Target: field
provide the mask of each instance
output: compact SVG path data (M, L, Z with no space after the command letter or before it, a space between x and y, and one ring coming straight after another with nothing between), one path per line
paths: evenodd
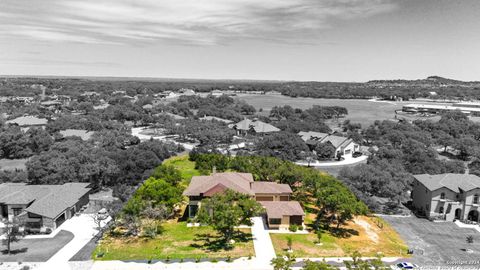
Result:
M163 224L164 232L160 235L153 239L138 237L105 237L97 247L92 255L95 260L136 260L195 259L205 258L214 259L226 258L229 256L232 258L254 256L253 242L251 236L250 229L242 229L242 234L236 238L236 242L233 249L229 250L225 250L219 247L220 240L214 230L209 227L204 226L200 227L187 227L185 222L177 222L174 221ZM104 254L99 258L97 254Z
M359 99L328 99L306 98L295 98L279 95L244 95L239 95L238 98L244 100L253 106L258 110L262 108L264 114L268 115L272 107L277 106L289 105L294 108L307 109L314 105L329 106L341 106L347 108L348 112L349 113L345 119L350 119L352 122L361 123L363 128L372 124L376 120L382 120L393 119L395 114L395 110L400 110L406 102L376 102Z
M163 162L163 164L173 166L181 172L182 177L185 184L188 184L193 176L198 176L202 174L199 171L195 169L195 162L193 162L188 159L188 155L182 155L180 156L175 156L168 159Z
M285 254L287 250L287 238L292 236L292 244L293 254L300 258L337 257L351 256L354 251L358 251L364 256L374 256L379 252L386 256L407 257L407 247L397 233L391 228L389 224L380 219L372 217L361 216L355 218L355 222L350 222L340 228L348 234L343 236L334 235L330 232L323 232L321 240L321 244L317 244L317 237L314 233L289 235L287 234L270 234L277 255ZM377 222L381 222L383 227L377 225ZM312 218L311 213L309 218Z

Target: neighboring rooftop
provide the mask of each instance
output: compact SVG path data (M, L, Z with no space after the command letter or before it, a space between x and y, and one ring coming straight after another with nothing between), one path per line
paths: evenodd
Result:
M248 131L252 129L257 133L262 133L277 132L281 130L274 126L264 122L257 120L256 120L245 119L232 126L238 130L243 130Z
M39 126L46 125L48 121L47 119L43 118L39 118L35 116L24 116L9 120L5 122L8 124L15 124L19 126Z
M65 210L77 203L81 197L90 192L89 183L72 183L74 182L61 185L29 185L22 183L4 183L0 184L0 203L9 204L30 204L25 210L29 212L51 218L55 218Z
M279 184L274 182L258 181L254 181L256 182L251 183L251 187L252 191L256 194L290 194L293 192L288 184Z
M453 174L450 173L446 174L431 175L427 174L414 175L414 178L424 185L428 190L433 191L443 187L447 188L455 192L460 192L460 189L464 191L468 191L476 188L480 188L480 177L470 174Z
M298 201L260 201L259 203L266 209L267 215L269 219L273 218L277 218L280 219L284 216L302 216L306 215L302 208Z
M335 148L339 148L347 146L350 143L354 141L346 137L338 136L334 135L330 135L326 133L314 132L310 131L308 132L299 132L298 135L308 144L325 143L330 142Z
M86 141L90 139L93 134L93 132L85 130L75 129L65 129L67 130L62 130L58 132L64 137L70 137L75 136L79 137L83 140Z
M251 173L246 173L228 172L230 173L214 173L208 176L193 176L189 185L183 194L187 196L200 196L203 194L216 188L222 190L226 188L245 194L254 195L249 184L254 181Z

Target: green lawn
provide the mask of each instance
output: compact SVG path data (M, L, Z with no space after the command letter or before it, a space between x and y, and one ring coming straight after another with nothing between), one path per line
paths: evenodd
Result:
M292 248L295 255L300 258L317 257L337 257L350 256L355 250L366 256L374 256L380 252L385 256L398 256L407 257L407 246L393 228L389 224L378 218L362 216L355 219L356 222L350 222L345 226L342 227L344 232L348 232L347 235L341 236L334 235L330 232L323 233L320 246L316 244L317 238L314 233L290 235L292 234L270 234L277 255L283 254L288 250L287 241L287 237L292 237ZM384 225L381 227L377 226L376 222L380 222Z
M138 237L115 237L105 236L95 250L93 254L93 259L100 260L127 260L170 259L223 258L229 257L234 258L254 256L253 243L251 237L250 229L243 229L236 238L236 242L233 249L229 250L225 250L219 246L219 240L218 236L212 228L204 226L200 227L187 227L185 222L170 222L164 224L164 232L154 239L150 239ZM103 257L96 257L100 253L104 253Z
M188 159L188 155L182 155L180 156L175 156L168 159L163 162L163 164L173 166L181 172L182 177L185 184L188 184L193 176L199 176L202 174L197 170L195 168L195 162L193 162Z

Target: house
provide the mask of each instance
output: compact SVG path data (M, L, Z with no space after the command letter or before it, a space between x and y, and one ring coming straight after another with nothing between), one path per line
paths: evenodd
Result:
M75 129L65 129L67 130L62 130L58 132L64 137L79 137L84 141L86 141L90 139L93 134L93 132L85 130Z
M186 88L182 88L177 92L179 92L181 96L195 96L196 94L194 90Z
M226 119L221 118L213 116L205 116L200 118L199 119L199 120L206 121L216 121L223 122L227 124L229 124L233 122L233 121Z
M11 220L15 217L17 217L25 222L27 228L49 228L53 230L59 226L66 220L70 218L84 206L89 202L89 194L91 190L88 183L66 183L62 185L28 185L24 183L2 183L0 186L0 213L2 217Z
M235 124L229 126L237 131L238 134L246 134L250 132L261 133L268 133L277 132L281 130L274 126L256 119L251 120L249 119L245 119Z
M32 127L42 127L42 128L47 124L48 120L44 118L39 118L35 116L23 116L10 120L6 121L7 124L20 126L24 131L27 130Z
M335 152L334 158L347 157L351 157L353 153L360 150L360 146L351 139L341 136L331 135L326 133L314 132L312 131L306 132L301 132L297 133L306 143L310 148L310 149L314 149L318 143L330 143L336 149Z
M265 208L265 216L267 223L271 229L287 229L291 224L302 226L305 214L300 204L296 201L291 201L292 190L288 184L279 184L274 182L254 181L251 173L245 173L229 172L227 173L214 173L208 176L193 176L190 183L183 195L189 197L189 203L187 209L189 217L195 217L201 204L202 199L210 197L216 194L231 190L251 196Z
M479 215L480 177L475 175L465 174L449 174L430 175L426 174L414 175L413 190L411 194L413 207L418 214L423 215L430 219L441 219L449 221L458 220L467 220L479 222Z

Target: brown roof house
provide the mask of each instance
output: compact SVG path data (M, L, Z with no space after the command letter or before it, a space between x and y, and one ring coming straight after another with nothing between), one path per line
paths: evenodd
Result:
M201 205L201 200L219 193L225 192L227 189L252 196L257 201L265 208L265 214L268 226L272 229L287 229L292 224L303 226L303 223L305 214L302 208L298 202L290 200L292 193L290 186L286 184L280 184L272 182L254 181L252 174L246 173L229 172L227 173L214 173L208 176L193 176L189 185L182 195L189 196L189 204L187 209L189 218L197 215L198 210Z
M17 216L25 221L27 228L49 228L53 230L59 226L66 220L70 218L86 204L89 202L89 194L91 190L88 183L66 183L62 185L28 185L24 183L4 183L0 185L0 213L1 217L11 220Z
M237 123L228 126L236 130L238 134L246 134L250 132L258 133L262 134L276 132L281 131L278 128L270 124L260 121L256 119L252 120L248 119L245 119Z
M431 175L427 174L414 175L413 189L411 194L412 198L412 204L417 213L433 220L438 219L449 221L460 220L467 220L475 222L480 222L479 214L480 208L480 177L468 174L454 174L448 173L446 174Z

